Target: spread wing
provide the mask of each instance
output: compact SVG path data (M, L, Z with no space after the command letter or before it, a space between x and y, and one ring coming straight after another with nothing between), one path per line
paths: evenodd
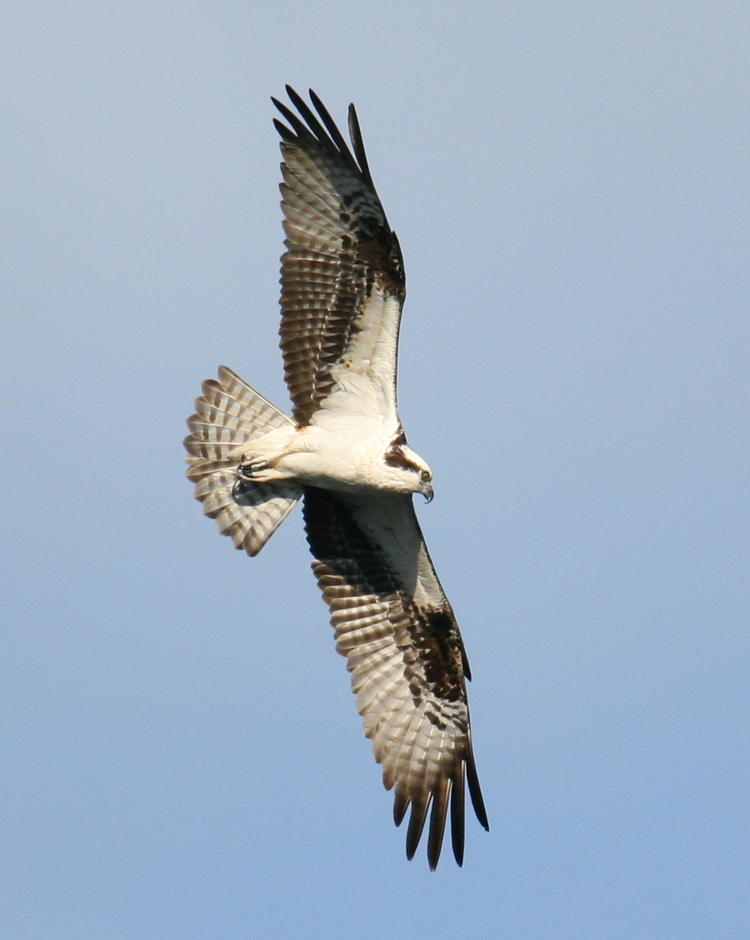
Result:
M460 866L463 860L465 780L478 820L489 829L473 756L465 681L470 674L458 626L432 565L409 496L393 494L342 495L310 487L305 490L304 511L308 542L316 560L312 565L325 600L329 606L339 652L346 656L366 736L372 739L375 759L383 765L384 786L394 789L394 819L398 826L411 806L406 845L408 859L415 854L429 809L428 861L433 870L438 863L449 806L454 856Z
M401 253L396 235L392 232L372 182L354 105L348 107L351 150L319 98L311 90L310 97L314 110L288 85L288 95L298 114L274 98L274 102L288 124L273 121L282 139L282 202L286 238L281 270L281 342L286 378L298 424L307 425L321 407L353 414L376 414L391 418L397 424L396 387L396 362L399 324L405 292L405 280Z

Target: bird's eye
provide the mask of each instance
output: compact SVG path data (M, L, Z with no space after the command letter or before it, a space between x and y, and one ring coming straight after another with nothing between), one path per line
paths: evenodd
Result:
M422 470L420 474L421 481L427 483L431 482L432 478L432 473L428 470Z

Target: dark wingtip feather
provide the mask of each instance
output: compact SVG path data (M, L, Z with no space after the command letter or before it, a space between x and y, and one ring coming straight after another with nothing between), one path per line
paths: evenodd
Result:
M331 138L340 151L350 159L354 163L349 147L338 127L320 98L312 89L309 89L310 98L316 110Z
M465 779L462 767L457 773L453 781L451 796L451 835L453 854L459 867L463 865L465 833Z
M406 854L408 861L413 858L419 843L422 833L427 813L429 800L423 797L417 801L412 801L412 807L406 839Z
M393 815L395 825L399 827L403 820L409 806L410 800L405 791L396 791L394 796Z
M362 173L367 182L372 184L365 158L364 165L359 155L364 153L361 143L361 133L357 147L357 153L360 166L355 159L347 143L319 97L311 88L309 92L311 101L320 118L319 121L303 97L288 83L285 89L293 106L297 109L299 115L292 111L287 104L272 96L271 101L291 127L291 131L274 120L275 127L285 141L308 141L315 140L326 148L337 151L353 168Z
M315 115L305 101L291 86L287 85L286 89L291 101L297 109L309 128L309 129L318 140L330 146L331 141Z
M284 118L290 125L297 137L302 140L309 139L313 136L308 128L296 114L282 102L272 98L273 102Z
M441 790L433 794L432 810L430 817L429 833L427 853L430 870L434 871L437 867L441 852L446 821L450 788L450 781L446 780L442 782Z
M282 139L287 142L291 142L295 140L295 135L289 128L276 118L274 118L273 121L274 126Z
M364 178L371 186L373 182L369 167L363 140L356 111L354 104L349 104L348 119L349 131L356 158L358 162Z
M473 755L471 749L466 762L467 776L470 796L475 813L480 823L486 831L489 831L489 824L480 786Z
M285 103L273 96L271 96L271 101L277 110L286 118L289 110Z

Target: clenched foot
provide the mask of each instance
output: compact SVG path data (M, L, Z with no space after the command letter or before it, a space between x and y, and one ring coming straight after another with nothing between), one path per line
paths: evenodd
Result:
M270 470L270 466L266 460L262 458L253 458L247 459L243 458L241 462L235 471L235 475L239 481L250 482L261 482L264 475L264 471Z

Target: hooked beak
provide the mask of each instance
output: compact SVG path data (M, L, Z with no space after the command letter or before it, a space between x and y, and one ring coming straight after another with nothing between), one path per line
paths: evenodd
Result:
M428 483L423 483L420 492L424 495L426 503L430 503L434 498L434 494L433 487Z

